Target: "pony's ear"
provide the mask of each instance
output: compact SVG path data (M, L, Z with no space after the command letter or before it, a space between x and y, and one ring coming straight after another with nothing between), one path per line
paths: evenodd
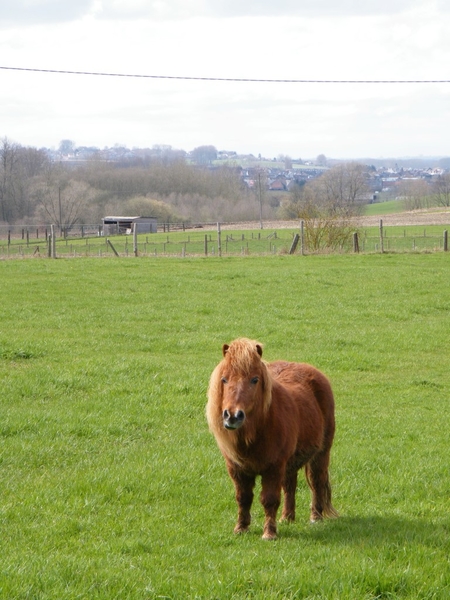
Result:
M256 344L256 348L257 352L258 353L261 358L262 356L263 350L261 345L260 344Z
M222 351L223 352L223 356L225 356L228 351L229 347L229 345L227 344L223 344Z

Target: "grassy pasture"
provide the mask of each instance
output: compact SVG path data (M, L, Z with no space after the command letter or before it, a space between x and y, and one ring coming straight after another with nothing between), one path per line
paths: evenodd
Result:
M380 216L393 214L398 213L405 211L405 203L403 199L395 199L382 202L378 202L366 205L363 213L365 216L380 215Z
M442 253L401 255L283 256L179 260L160 258L1 261L0 350L1 397L0 452L0 597L7 599L154 599L158 598L245 599L375 600L379 598L446 599L450 596L450 462L448 453L450 368L449 320L450 302L449 256ZM301 477L299 482L297 523L279 526L279 539L272 543L262 541L262 509L255 501L251 533L234 537L235 501L223 461L205 425L204 406L209 374L220 358L221 344L241 335L257 338L265 344L265 358L309 361L325 371L334 385L337 407L337 432L331 467L334 502L342 517L312 526L308 524L309 493Z
M450 226L434 225L392 226L387 225L383 225L383 247L385 252L438 252L444 250L444 230L448 230ZM373 252L380 251L380 238L379 227L364 227L359 231L360 249L364 252Z
M216 256L271 255L289 254L295 234L299 233L299 227L295 229L274 228L259 230L222 230L220 249L217 230L199 229L182 231L178 230L139 235L137 241L139 255L153 258L165 256L180 257ZM390 226L384 223L384 250L388 252L434 252L443 250L443 232L448 229L448 225L408 226ZM134 256L133 238L129 235L117 235L108 237L70 237L56 239L56 256L61 257L114 257L116 251L121 257ZM36 231L31 231L28 239L23 239L19 236L12 237L9 244L6 235L0 238L0 258L44 257L48 255L48 246L41 231L41 238L36 238ZM380 252L379 227L358 227L358 231L360 251L366 253ZM351 235L348 241L339 251L345 254L354 251ZM300 243L295 252L300 254ZM310 250L306 246L306 254Z

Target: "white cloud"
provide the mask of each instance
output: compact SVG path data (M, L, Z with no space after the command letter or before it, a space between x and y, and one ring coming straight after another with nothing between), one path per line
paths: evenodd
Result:
M249 16L255 18L262 16L318 17L322 18L332 16L344 17L351 15L371 15L383 13L391 15L409 9L420 1L418 0L366 0L362 2L358 0L311 0L261 0L257 2L242 2L242 0L190 0L187 4L186 0L156 0L152 1L144 0L102 0L102 15L111 18L134 18L139 17L175 19L195 18L199 16L216 18Z
M143 18L169 20L189 19L200 17L220 18L227 17L231 18L246 16L256 18L262 16L317 17L317 18L377 15L384 14L392 16L418 5L424 0L358 0L292 0L261 0L257 2L242 2L242 0L170 0L79 0L72 2L61 0L2 0L0 25L11 24L68 22L95 13L101 18L114 19L134 19ZM447 3L443 0L436 0L440 10L448 9Z
M189 2L189 15L184 2L126 0L81 2L58 14L55 2L40 0L46 6L48 23L25 22L17 20L14 26L0 22L0 65L42 69L195 77L319 80L401 80L446 79L450 59L449 12L440 12L438 2L348 2L339 3L340 15L332 14L336 2L305 0L294 5L288 1L258 3L255 16L243 16L243 3L199 0ZM74 139L78 145L112 145L117 142L136 147L164 143L188 150L205 142L235 150L271 155L314 156L322 152L330 156L394 155L400 153L449 154L450 121L447 109L450 84L288 84L81 76L0 70L0 137L5 135L24 145L57 145L62 138Z
M43 23L49 24L57 22L65 22L80 18L89 13L94 0L78 0L71 2L67 2L59 0L2 0L0 12L0 27L2 30L5 26Z

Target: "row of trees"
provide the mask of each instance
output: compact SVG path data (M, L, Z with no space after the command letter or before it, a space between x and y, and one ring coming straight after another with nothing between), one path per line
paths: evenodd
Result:
M107 214L126 214L156 216L160 222L195 222L270 219L300 219L304 221L308 244L311 248L336 247L350 236L354 228L353 221L367 202L369 194L367 168L357 163L344 163L327 170L319 177L301 185L294 185L290 190L277 196L267 192L263 172L252 191L243 182L238 168L230 167L211 168L205 164L213 160L214 147L200 147L197 162L204 162L204 166L189 164L183 156L167 160L167 156L156 156L142 164L134 162L109 162L94 154L91 159L73 166L68 163L52 160L45 149L23 147L4 138L0 141L0 223L27 225L52 223L61 226L70 226L74 224L98 224ZM420 208L431 202L450 207L450 174L446 173L431 186L422 180L405 182L397 192L404 199L406 208Z
M26 148L3 138L0 142L0 224L23 224L50 223L69 227L75 223L86 224L100 223L102 217L108 214L138 214L155 216L163 222L231 220L248 220L256 218L259 209L256 197L241 180L239 169L224 167L212 169L190 164L182 157L171 160L157 156L141 165L134 162L109 162L95 155L87 161L76 164L52 160L45 149ZM199 162L212 160L213 148L204 147L197 158ZM273 218L271 206L266 206L264 218Z
M397 190L398 197L402 199L407 210L414 210L428 208L434 206L450 207L450 173L445 173L437 178L431 185L422 179L403 180Z

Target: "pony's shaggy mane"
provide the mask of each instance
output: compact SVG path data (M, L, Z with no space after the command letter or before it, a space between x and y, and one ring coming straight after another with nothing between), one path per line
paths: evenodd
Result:
M244 435L244 442L248 445L252 442L256 432L255 428L244 425L238 434L232 434L223 427L222 410L223 385L222 380L224 371L236 373L243 377L247 377L254 373L255 365L258 369L262 379L263 395L260 409L262 419L266 416L272 400L272 377L267 367L267 363L261 359L262 345L258 342L243 337L232 342L229 346L225 345L223 349L224 356L222 360L213 371L210 379L208 391L208 401L206 409L206 414L209 427L211 431L215 436L220 449L239 465L241 461L237 455L236 444L238 436Z

